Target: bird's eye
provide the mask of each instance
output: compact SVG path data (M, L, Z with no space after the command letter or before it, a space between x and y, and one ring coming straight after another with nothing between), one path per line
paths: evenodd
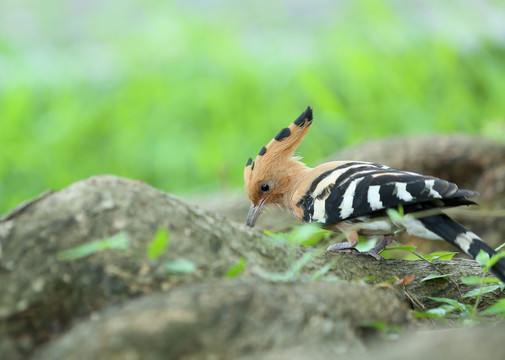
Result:
M268 192L270 189L270 185L267 183L263 183L260 187L261 191L264 193Z

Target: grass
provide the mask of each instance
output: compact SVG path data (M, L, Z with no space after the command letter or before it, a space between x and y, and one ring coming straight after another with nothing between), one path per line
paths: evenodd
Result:
M393 7L392 3L360 0L338 9L326 4L301 7L263 2L236 7L231 1L228 6L205 8L178 2L147 1L142 3L113 1L74 8L62 2L51 7L20 5L12 1L5 2L1 12L6 19L18 19L13 15L26 14L23 37L7 25L0 34L0 213L48 188L60 188L80 179L97 174L108 173L140 179L169 192L210 191L241 186L244 163L310 104L314 108L315 124L300 149L309 165L345 146L367 139L397 134L455 132L497 134L496 129L503 129L505 90L503 62L505 47L486 31L486 19L470 21L477 9L456 6L447 8L437 2L427 3L426 8L435 11L445 22L435 31L403 7ZM503 6L493 4L497 11L504 11ZM461 24L473 24L465 31Z
M413 311L414 317L436 319L442 322L452 321L454 325L458 324L473 325L501 320L505 317L505 299L501 299L486 307L479 306L483 295L490 292L503 292L505 285L499 279L486 277L492 267L497 261L505 256L505 252L498 252L491 257L482 249L475 259L477 263L483 266L482 276L470 276L457 278L452 274L448 274L441 271L434 262L438 261L451 260L456 252L437 252L430 254L421 254L415 251L415 246L397 246L388 248L381 252L381 256L392 250L402 250L409 254L403 259L427 261L432 264L434 272L418 281L423 282L445 279L455 286L459 295L459 301L450 298L438 297L427 297L442 305L426 309L416 296L408 291L406 286L414 280L414 274L400 279L396 277L374 286L378 287L389 284L402 285L405 297L424 311ZM281 273L267 273L261 274L262 277L271 281L313 281L319 279L323 279L327 281L344 281L331 274L331 270L338 261L337 257L316 272L312 274L302 272L307 264L312 260L322 254L327 244L317 246L321 240L330 238L331 232L320 228L312 223L294 228L291 233L273 233L264 231L273 241L291 246L315 246L295 261L289 270ZM463 284L472 287L468 292L462 293L459 284ZM364 326L381 329L381 323L371 323ZM362 283L368 282L368 278L357 280ZM500 250L505 244L495 250ZM392 218L400 215L396 213Z
M474 304L462 303L452 299L436 297L429 297L433 300L443 304L439 307L430 309L425 312L416 312L413 316L436 318L442 320L455 320L462 324L472 325L481 322L490 322L489 314L501 319L505 316L505 299L499 300L485 309L479 310L479 304L482 297L485 293L504 290L504 284L496 279L484 277L490 268L501 258L505 256L505 253L497 253L491 257L481 249L475 260L483 266L483 273L482 277L475 276L459 278L462 283L468 285L477 285L477 287L462 295L463 299L467 300L475 299ZM489 283L493 284L484 286Z

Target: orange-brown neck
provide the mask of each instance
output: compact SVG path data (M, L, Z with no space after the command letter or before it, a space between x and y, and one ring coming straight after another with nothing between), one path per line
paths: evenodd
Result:
M283 189L283 196L276 203L282 207L286 209L290 209L292 196L295 191L297 187L299 182L303 179L305 174L309 172L311 168L306 166L305 164L299 161L294 158L289 158L286 162L282 168L282 176L279 180L277 185Z

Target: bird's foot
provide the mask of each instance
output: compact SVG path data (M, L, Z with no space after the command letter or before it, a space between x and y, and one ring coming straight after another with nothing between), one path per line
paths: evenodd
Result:
M380 261L384 261L383 257L379 255L380 252L394 240L394 235L390 234L389 235L385 235L382 241L373 248L366 252L361 253L366 254L371 256Z
M373 257L378 260L384 260L378 253L375 249L375 248L365 252L362 252L355 248L350 244L346 242L342 243L339 243L330 245L327 249L328 252L341 253L352 253L365 255L369 255Z
M355 244L351 244L350 242L342 242L340 243L333 244L329 246L328 245L327 251L330 252L337 252L335 253L342 252L351 252L355 251L359 252L358 250L354 248Z
M382 250L377 251L376 248L373 248L373 249L363 252L359 252L359 254L372 256L374 258L379 261L384 261L384 258L378 253Z
M335 244L330 245L327 249L327 251L332 252L353 252L359 254L368 255L373 257L379 261L384 261L384 259L379 253L394 240L394 235L385 235L383 240L373 248L367 251L363 252L358 250L353 246L357 245L349 242L343 242Z

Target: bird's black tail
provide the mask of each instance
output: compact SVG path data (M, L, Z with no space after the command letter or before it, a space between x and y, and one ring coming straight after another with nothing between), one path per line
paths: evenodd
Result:
M455 246L474 259L475 259L481 249L491 256L497 253L494 249L485 243L475 234L468 230L460 224L453 220L448 216L444 214L440 214L421 218L419 220L425 228ZM505 258L501 258L490 270L503 282L505 282Z

